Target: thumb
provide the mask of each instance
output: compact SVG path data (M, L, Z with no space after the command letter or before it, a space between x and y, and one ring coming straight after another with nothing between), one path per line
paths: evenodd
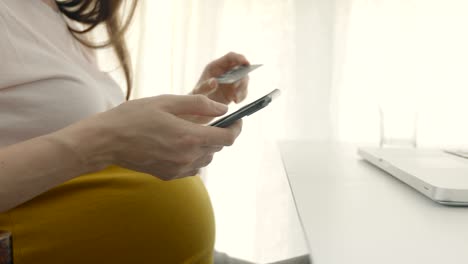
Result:
M173 95L167 98L163 107L166 111L175 115L189 115L208 116L213 117L220 116L224 114L228 111L227 105L214 101L203 95L185 95L177 96Z
M204 81L197 86L195 94L202 94L207 95L213 91L218 87L218 83L216 79L217 78L211 78L209 79Z

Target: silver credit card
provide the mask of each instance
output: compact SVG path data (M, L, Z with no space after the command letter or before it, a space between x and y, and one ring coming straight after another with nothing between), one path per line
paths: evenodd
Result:
M243 78L249 73L263 65L261 64L254 64L252 65L246 65L238 66L230 70L217 78L218 83L221 84L231 84Z

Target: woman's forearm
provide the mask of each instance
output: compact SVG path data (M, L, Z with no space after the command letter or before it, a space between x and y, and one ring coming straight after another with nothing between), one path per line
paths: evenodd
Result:
M177 117L184 115L190 116L217 117L227 113L227 107L202 95L186 96L162 95L127 102L105 112L100 113L53 133L9 146L0 149L0 213L21 204L60 184L83 174L100 170L112 164L124 167L128 169L150 174L163 180L170 180L195 175L199 169L208 165L213 160L213 155L225 146L231 146L241 132L242 122L239 121L227 128L219 128L194 124Z
M25 202L37 196L66 181L83 174L99 170L108 165L108 161L103 154L106 144L106 137L100 137L98 129L85 129L81 124L77 124L54 133L32 139L5 147L0 149L0 212L4 212Z

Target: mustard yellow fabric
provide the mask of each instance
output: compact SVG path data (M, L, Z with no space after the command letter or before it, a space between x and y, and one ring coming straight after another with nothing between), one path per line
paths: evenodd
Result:
M150 175L136 172L115 166L112 166L102 171L84 175L67 182L20 206L0 215L0 230L12 231L14 250L14 264L98 264L111 263L115 264L176 263L212 263L215 232L213 213L209 197L203 184L199 177L191 177L167 182L159 180Z

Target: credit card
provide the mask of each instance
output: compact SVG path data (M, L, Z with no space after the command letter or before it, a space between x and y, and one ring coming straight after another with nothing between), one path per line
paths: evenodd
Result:
M263 65L261 64L254 64L252 65L246 65L238 66L232 69L220 76L216 78L219 84L231 84L241 79L251 72L252 71Z

